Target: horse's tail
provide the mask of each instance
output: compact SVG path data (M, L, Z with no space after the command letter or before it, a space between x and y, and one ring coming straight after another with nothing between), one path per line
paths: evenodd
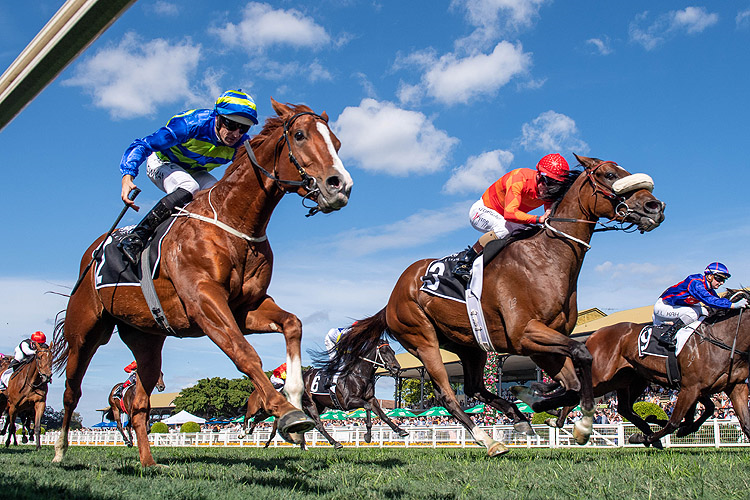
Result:
M110 408L105 415L105 418L111 421L114 420L114 413L111 407Z
M384 308L374 315L357 321L352 325L347 333L343 335L336 345L336 352L330 361L320 369L330 372L340 368L344 371L354 363L359 361L359 357L377 345L384 333L392 336L387 327L386 316L386 308Z
M53 358L53 369L56 374L60 374L67 363L70 347L64 335L64 326L65 318L63 309L56 316L53 334L52 348Z

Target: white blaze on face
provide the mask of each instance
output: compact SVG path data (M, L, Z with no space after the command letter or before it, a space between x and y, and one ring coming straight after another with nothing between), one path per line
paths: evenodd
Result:
M353 181L350 175L344 166L333 144L328 127L323 123L316 121L316 127L323 138L333 161L332 168L338 172L344 185L344 191L352 187Z

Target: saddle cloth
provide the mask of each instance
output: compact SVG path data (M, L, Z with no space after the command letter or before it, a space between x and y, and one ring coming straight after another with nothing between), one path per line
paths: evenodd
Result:
M465 302L465 294L466 288L463 281L459 279L453 274L456 267L459 253L455 253L434 261L430 263L424 275L421 279L423 282L419 289L431 295L463 303Z
M139 266L134 266L127 260L122 252L117 248L117 244L129 233L133 226L116 229L109 238L105 241L103 250L100 254L95 269L95 277L96 289L120 286L140 286L141 271ZM157 277L160 259L161 243L163 239L169 231L177 218L171 218L161 224L148 244L153 280Z
M638 339L638 353L641 358L649 355L666 358L669 354L665 345L658 340L657 336L652 335L653 325L649 324L644 327L639 334ZM685 326L678 331L676 335L676 346L675 355L679 355L686 342L702 322L705 317L701 317L697 321Z
M341 409L341 405L336 396L336 386L340 373L337 372L332 375L319 370L312 379L310 392L314 395L325 396L329 396L337 407Z

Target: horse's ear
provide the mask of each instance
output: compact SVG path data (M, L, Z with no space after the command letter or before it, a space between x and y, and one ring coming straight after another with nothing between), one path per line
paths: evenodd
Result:
M291 111L289 107L284 104L280 103L271 97L270 99L272 104L272 107L277 114L277 115L282 116L283 116L292 112Z
M574 153L572 153L579 162L585 168L591 167L592 166L596 163L594 159L588 157L582 156L580 156Z
M323 111L320 116L326 123L329 121L329 118L326 112L327 111Z

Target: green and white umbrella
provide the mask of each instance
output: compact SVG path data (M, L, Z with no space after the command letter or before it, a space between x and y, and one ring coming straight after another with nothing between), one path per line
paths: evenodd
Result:
M231 423L240 423L244 422L246 416L242 415L240 416L239 416L230 420Z
M449 416L451 415L448 410L441 406L437 406L429 409L421 413L417 416L423 417L421 416Z
M468 414L476 414L483 413L485 410L485 405L484 403L480 403L469 409L463 410Z
M365 418L366 416L366 411L364 408L360 408L348 414L347 415L348 418Z
M329 410L320 415L321 420L344 420L348 418L346 413L341 410Z
M530 406L525 403L521 401L516 401L515 404L520 411L524 413L534 413L534 411Z
M408 409L400 408L396 408L387 412L386 415L390 417L398 417L402 418L411 417L415 417L416 415Z

